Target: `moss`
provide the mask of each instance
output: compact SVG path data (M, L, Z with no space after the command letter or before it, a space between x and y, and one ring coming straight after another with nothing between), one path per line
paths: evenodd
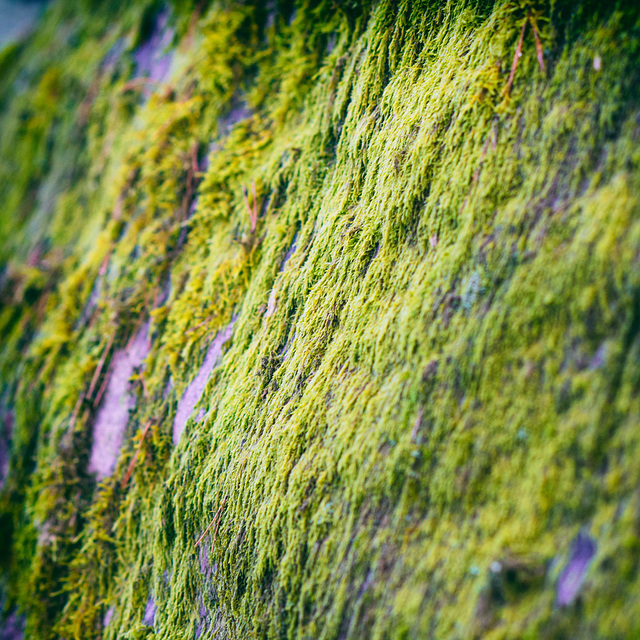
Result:
M170 22L175 28L170 73L157 87L140 84L132 59L162 7L150 1L101 13L69 0L52 6L32 39L2 55L0 69L17 69L0 87L1 285L0 407L15 413L10 474L1 495L2 529L12 533L1 579L8 613L16 603L26 615L29 638L259 637L300 638L560 638L632 638L639 633L638 459L640 284L638 67L640 15L633 3L460 2L288 3L215 2L171 8ZM124 345L151 318L151 352L133 381L137 399L114 475L98 483L87 473L97 389L108 384L110 354ZM213 336L234 321L232 338L200 401L207 417L189 420L179 444L172 444L172 426L180 397L199 369ZM598 543L577 599L568 607L557 607L556 585L580 530ZM522 56L508 81L523 24ZM541 40L545 69L538 62L536 34ZM158 607L151 626L146 609Z

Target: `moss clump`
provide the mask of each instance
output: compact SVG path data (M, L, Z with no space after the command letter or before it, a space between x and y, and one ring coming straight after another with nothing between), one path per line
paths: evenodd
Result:
M52 5L33 37L0 58L1 342L0 412L13 425L10 470L1 494L2 529L8 536L1 569L5 616L16 606L26 615L28 638L348 638L634 638L640 633L640 479L636 462L640 453L640 154L640 12L634 3L546 2L216 2L166 7L150 2L117 8L63 0ZM98 483L87 473L95 414L109 380L110 360L150 320L150 353L130 384L137 399L114 475ZM218 332L233 334L179 443L171 442L177 405ZM160 12L173 35L153 55L170 59L168 74L140 76L140 47L151 47ZM575 597L558 599L557 587L572 570L579 585ZM590 557L574 563L575 540L589 540Z

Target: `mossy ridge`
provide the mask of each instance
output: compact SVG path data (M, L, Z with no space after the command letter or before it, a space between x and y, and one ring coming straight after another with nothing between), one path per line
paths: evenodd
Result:
M96 195L100 215L121 206L121 219L108 222L84 266L70 263L24 371L20 405L31 404L37 392L42 419L24 415L18 436L40 422L38 463L26 519L59 525L58 536L84 528L78 544L56 558L42 539L32 563L43 599L68 571L69 597L57 633L76 638L99 634L104 602L117 604L105 637L152 635L141 623L150 587L159 606L154 635L173 638L196 626L200 599L220 613L229 637L402 637L430 634L440 637L560 637L567 627L586 637L632 637L639 624L631 613L637 600L637 479L633 463L637 447L636 301L637 211L637 11L594 17L592 8L538 7L550 20L546 33L548 78L541 77L529 36L510 97L501 94L527 4L450 6L377 4L365 29L334 17L340 36L311 84L299 80L318 66L326 27L318 26L319 39L308 38L307 4L283 31L275 51L257 59L249 51L233 56L218 102L187 89L193 74L207 77L203 61L176 81L175 96L158 94L119 125L118 150ZM90 432L89 412L78 419L72 458L65 460L51 434L62 433L111 333L123 342L155 302L144 282L161 283L171 273L170 300L153 311L156 338L144 377L150 400L141 399L131 429L153 416L159 420L125 495L118 487L134 448L133 442L80 521L75 515L73 483L84 467L76 457ZM525 552L535 567L555 557L581 526L589 527L601 547L584 596L589 615L553 609L553 575L505 602L486 601L484 576L492 559ZM210 384L207 422L190 428L169 461L172 414L210 333L223 325L238 313L233 344ZM246 74L254 116L236 127L210 159L193 219L180 221L189 154L212 136L234 83ZM211 562L218 564L214 585L203 579L193 544L223 504ZM254 183L264 209L255 243L248 250L238 242L248 227L241 191ZM111 271L92 327L77 321L107 255ZM207 38L253 41L250 7ZM61 601L51 600L49 612L31 610L32 637L46 637ZM18 531L18 558L31 559L37 530L25 523ZM307 41L314 43L306 66L298 61ZM117 82L103 88L105 99L120 95ZM170 374L176 385L166 402L161 398ZM605 63L602 72L591 71L595 51ZM276 312L263 317L272 290ZM283 257L293 245L296 251L280 273ZM602 364L589 367L603 346ZM190 231L179 251L181 228ZM220 24L208 13L201 23Z

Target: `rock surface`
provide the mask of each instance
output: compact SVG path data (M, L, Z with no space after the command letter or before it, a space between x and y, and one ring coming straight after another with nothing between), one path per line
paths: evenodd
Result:
M166 1L55 0L26 39L0 52L0 629L32 640L149 638L384 639L640 638L640 11L638 2L416 0Z

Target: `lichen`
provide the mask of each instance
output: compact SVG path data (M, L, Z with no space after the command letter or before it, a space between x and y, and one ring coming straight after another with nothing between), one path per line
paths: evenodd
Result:
M640 12L635 3L544 1L209 2L171 4L57 0L29 39L0 53L0 415L12 415L10 470L0 495L2 615L25 614L27 638L516 638L635 638L640 632L640 480L637 461L640 450L640 154ZM148 322L150 350L127 388L133 397L114 473L97 481L90 467L92 436L114 359ZM230 322L234 329L197 399L207 413L173 441L181 399ZM136 57L150 37L172 52L170 66L150 84ZM557 602L579 539L592 541L593 555L581 567L570 598ZM152 30L166 19L167 41Z

